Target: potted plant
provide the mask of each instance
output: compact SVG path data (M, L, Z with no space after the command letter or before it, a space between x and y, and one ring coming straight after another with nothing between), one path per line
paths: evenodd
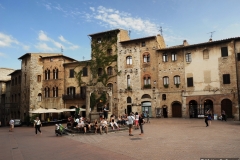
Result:
M169 84L164 84L164 88L168 88L169 86Z
M175 84L178 89L180 85L180 84L181 83L177 83Z

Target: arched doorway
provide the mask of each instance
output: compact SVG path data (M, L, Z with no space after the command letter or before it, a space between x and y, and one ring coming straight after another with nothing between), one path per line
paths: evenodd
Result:
M221 111L224 110L228 118L232 118L232 101L228 99L223 99L221 102Z
M189 103L189 114L190 118L198 118L198 105L196 101L195 100L191 100Z
M172 117L182 117L182 105L178 102L173 102L172 105Z
M148 102L143 102L142 105L142 112L144 112L149 113L149 117L152 117L151 102L147 101Z
M166 105L165 104L162 108L163 112L163 116L164 118L168 118L168 109Z
M213 108L213 104L212 100L207 99L207 100L204 101L204 113L209 110L213 113L214 113Z

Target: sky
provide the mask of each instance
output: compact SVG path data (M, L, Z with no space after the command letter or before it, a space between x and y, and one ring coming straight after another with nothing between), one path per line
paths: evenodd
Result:
M187 40L189 44L194 44L206 42L212 37L213 40L219 40L234 37L240 37L240 0L144 0L0 0L0 68L4 68L21 69L21 62L18 58L27 53L61 53L78 61L89 60L91 53L90 42L91 40L88 35L115 29L123 29L129 31L131 39L153 36L158 34L162 34L166 44L168 47L182 44L183 40Z

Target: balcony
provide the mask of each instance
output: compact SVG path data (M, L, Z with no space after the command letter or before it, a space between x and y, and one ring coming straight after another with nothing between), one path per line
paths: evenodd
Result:
M81 99L85 99L86 98L86 94L74 94L72 95L62 95L62 99L65 100L70 100Z

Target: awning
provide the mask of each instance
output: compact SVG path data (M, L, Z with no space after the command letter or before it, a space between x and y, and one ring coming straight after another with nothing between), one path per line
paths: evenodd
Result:
M60 113L64 111L53 109L46 109L41 108L31 111L28 112L30 113Z
M61 109L60 110L60 111L65 112L72 111L76 111L76 108L71 109L65 108ZM82 111L86 111L87 110L83 108L79 108L81 112Z

